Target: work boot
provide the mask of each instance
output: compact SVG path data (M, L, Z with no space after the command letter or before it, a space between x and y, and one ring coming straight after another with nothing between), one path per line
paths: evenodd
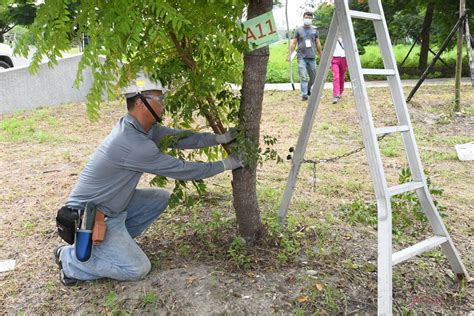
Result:
M62 264L60 260L60 256L61 252L66 245L63 245L56 248L53 253L55 258L55 261L58 266L58 267L62 269Z
M65 286L74 286L79 284L80 280L66 276L63 270L62 263L60 259L60 255L63 249L67 245L63 245L56 248L53 253L55 258L55 261L58 266L60 270L59 279L61 283Z
M307 95L303 95L301 100L303 101L307 101L308 100L308 96Z
M339 99L338 97L334 97L332 101L332 104L334 104L338 103Z
M79 284L80 282L80 280L73 278L67 277L64 272L63 269L61 269L59 278L61 283L65 286L75 286Z

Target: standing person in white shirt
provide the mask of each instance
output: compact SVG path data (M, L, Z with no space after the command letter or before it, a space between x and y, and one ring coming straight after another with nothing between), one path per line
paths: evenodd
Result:
M345 56L344 47L340 33L339 32L338 38L333 56L331 63L331 69L333 76L333 99L332 103L335 104L341 99L344 89L344 85L345 77L347 69L347 61Z

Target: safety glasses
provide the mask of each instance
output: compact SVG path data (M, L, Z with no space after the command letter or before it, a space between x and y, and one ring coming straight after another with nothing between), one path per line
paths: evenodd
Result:
M148 99L157 101L161 104L164 105L165 103L165 99L164 95L157 96L153 95L145 95L145 98Z

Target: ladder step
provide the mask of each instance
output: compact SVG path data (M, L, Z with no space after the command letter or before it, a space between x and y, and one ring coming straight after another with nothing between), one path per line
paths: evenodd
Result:
M389 127L375 128L375 132L377 135L384 134L390 134L398 132L405 132L409 131L409 127L407 125L403 125L401 126L393 126Z
M416 182L415 181L411 182L405 183L388 188L388 191L391 196L392 196L410 191L414 191L415 190L424 187L423 182Z
M395 265L417 255L430 250L435 247L447 242L447 238L443 236L434 236L407 248L397 252L392 255L392 265Z
M366 68L362 69L362 74L365 75L382 75L391 76L395 75L395 71L392 69L375 69Z
M377 14L370 13L366 12L351 10L349 10L349 15L352 17L356 18L369 20L378 21L382 20L382 19L381 15Z

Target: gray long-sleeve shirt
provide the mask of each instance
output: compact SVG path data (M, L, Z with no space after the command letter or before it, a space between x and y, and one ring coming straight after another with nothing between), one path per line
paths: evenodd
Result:
M120 119L112 131L95 151L81 174L66 203L71 208L83 209L88 201L92 201L99 209L109 216L113 216L125 210L130 201L141 176L145 172L181 180L198 180L213 176L224 171L224 165L221 161L206 163L189 162L177 159L160 151L157 145L164 136L182 133L184 131L170 128L155 124L147 134L136 119L129 114ZM173 147L183 149L190 149L207 147L217 145L215 134L207 133L194 133L190 132L190 136L180 140Z

